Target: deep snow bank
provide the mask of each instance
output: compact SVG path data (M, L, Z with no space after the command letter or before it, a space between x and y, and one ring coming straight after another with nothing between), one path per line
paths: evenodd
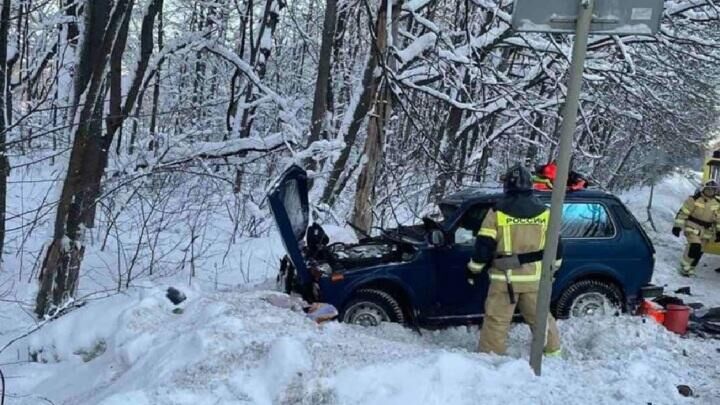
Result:
M42 396L57 404L143 405L148 404L400 404L415 403L432 404L639 403L643 404L714 403L720 399L716 378L720 359L712 343L680 338L655 325L632 317L574 320L561 323L566 359L547 359L543 378L535 378L526 361L530 335L524 324L513 327L510 340L512 356L502 357L473 353L478 330L462 328L418 334L394 324L368 329L335 323L318 326L301 314L275 307L264 300L271 292L218 292L210 294L190 294L182 314L171 313L173 308L160 289L149 289L107 299L77 310L46 327L18 349L36 353L40 362L4 367L10 378L11 404L37 404ZM691 401L678 395L674 386L683 383L691 384L701 397Z

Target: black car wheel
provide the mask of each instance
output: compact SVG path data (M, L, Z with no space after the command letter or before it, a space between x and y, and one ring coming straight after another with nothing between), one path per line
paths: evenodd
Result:
M360 289L355 293L353 297L344 308L341 318L343 322L365 326L377 326L382 322L392 322L403 323L405 318L401 307L397 300L387 293L383 291L374 289Z
M622 312L622 299L623 295L620 289L612 283L598 280L580 280L564 290L556 302L555 307L555 313L558 318L613 315Z

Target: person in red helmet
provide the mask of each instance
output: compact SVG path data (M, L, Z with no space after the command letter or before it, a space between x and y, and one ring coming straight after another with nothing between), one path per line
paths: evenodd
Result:
M550 162L550 163L536 167L535 173L532 178L533 182L533 188L540 191L552 190L555 179L557 175L557 165L555 161Z
M533 189L544 191L552 190L554 182L557 176L557 164L555 161L551 161L550 163L536 167L535 173L533 176ZM576 172L571 170L568 176L567 187L569 190L576 191L584 189L588 187L589 183L583 176Z

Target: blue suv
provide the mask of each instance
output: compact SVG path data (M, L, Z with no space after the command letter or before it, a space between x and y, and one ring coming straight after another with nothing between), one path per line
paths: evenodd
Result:
M474 248L474 236L487 212L502 195L470 189L448 196L439 205L442 219L424 218L421 225L380 230L380 236L363 238L356 244L328 243L328 238L318 224L309 225L308 185L306 171L293 165L278 180L267 197L287 253L281 264L278 282L285 291L300 293L306 300L327 302L338 308L342 322L371 326L387 321L438 327L475 323L482 319L489 281L486 274L472 286L467 282L465 270ZM553 283L552 311L559 318L607 313L631 308L643 297L656 296L662 289L649 284L653 273L655 251L649 238L635 218L616 196L601 191L584 190L570 193L566 197L563 218L564 262ZM550 192L537 192L537 197L549 204Z

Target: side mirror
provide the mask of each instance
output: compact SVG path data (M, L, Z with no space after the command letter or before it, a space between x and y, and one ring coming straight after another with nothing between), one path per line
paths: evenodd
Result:
M431 245L436 246L443 246L445 243L445 239L444 234L441 230L437 229L435 229L431 231L430 236L430 241Z

